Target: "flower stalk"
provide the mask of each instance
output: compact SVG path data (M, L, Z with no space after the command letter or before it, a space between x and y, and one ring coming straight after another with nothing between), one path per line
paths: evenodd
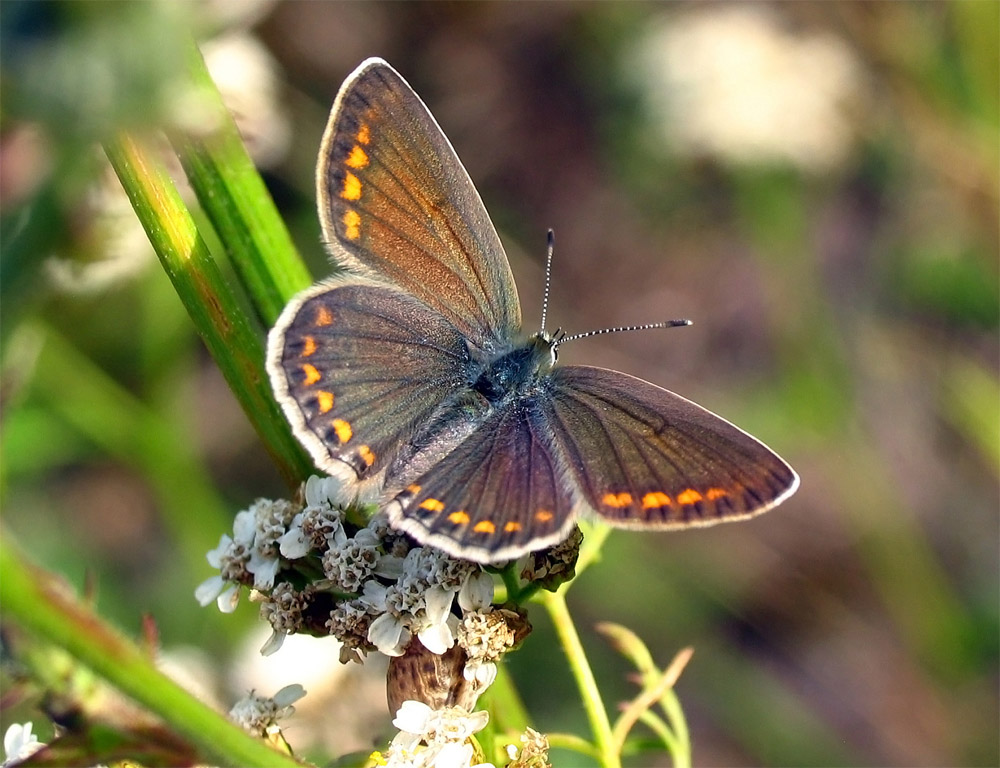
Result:
M564 590L542 593L541 601L551 618L582 697L583 704L589 721L598 757L603 768L620 768L621 763L604 703L567 605Z

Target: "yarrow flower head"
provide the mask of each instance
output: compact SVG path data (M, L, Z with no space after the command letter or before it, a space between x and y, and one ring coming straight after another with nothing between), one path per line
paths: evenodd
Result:
M579 527L574 527L567 539L551 548L531 553L524 558L521 576L523 580L536 583L548 591L555 591L563 583L572 579L575 575L575 569L583 536Z
M298 592L290 582L281 582L268 594L255 590L252 594L253 599L261 603L261 618L269 622L273 630L272 636L261 650L263 655L270 655L279 649L286 635L295 633L307 625L309 613L315 602L317 595L316 589L312 585L308 585L302 590Z
M507 745L507 754L510 761L505 768L551 768L548 758L549 743L547 737L533 729L528 727L520 737L521 746L519 750L515 744Z
M207 559L210 565L220 570L219 574L202 583L196 590L196 597L203 606L218 598L219 609L226 613L234 611L238 603L240 585L252 584L253 578L247 567L250 560L255 528L253 518L247 510L236 515L233 536L222 535L218 546L207 553Z
M234 611L244 587L274 631L260 652L276 653L287 635L301 633L339 639L341 662L361 661L375 649L390 657L389 696L401 732L384 758L393 766L473 766L481 758L469 737L485 725L486 713L472 711L480 694L496 679L497 661L531 630L522 612L494 605L494 577L479 564L456 559L437 549L417 545L411 538L392 529L385 513L361 507L336 478L310 477L294 501L260 499L236 515L232 535L223 535L207 559L219 573L199 586L195 595L203 606L215 600L222 611ZM534 557L524 574L536 573L546 587L571 574L580 538L574 538L566 549ZM235 707L231 716L246 727L259 732L276 728L273 721L281 714L280 704L252 696Z
M253 544L250 550L250 558L245 568L254 576L254 587L258 589L267 589L273 586L275 578L281 564L279 557L279 541L286 532L297 511L290 501L282 500L273 501L259 498L249 509L241 514L249 516L254 524Z
M440 710L433 710L424 703L410 700L404 702L397 712L393 724L399 731L379 762L389 768L432 768L439 766L453 768L495 768L489 763L483 762L481 749L472 740L473 735L484 728L490 716L484 711L470 713L460 707L452 707Z
M332 634L342 642L341 659L360 661L366 653L376 649L388 656L400 656L414 637L433 653L442 654L456 644L462 612L488 609L493 593L492 579L479 565L455 559L433 548L416 546L409 538L392 530L384 513L375 514L364 526L354 524L353 502L338 479L313 477L305 483L298 503L260 499L236 515L232 536L224 535L207 560L220 572L197 588L195 597L205 606L214 599L223 611L235 610L242 587L251 588L251 596L274 631L263 652L274 653L289 633Z

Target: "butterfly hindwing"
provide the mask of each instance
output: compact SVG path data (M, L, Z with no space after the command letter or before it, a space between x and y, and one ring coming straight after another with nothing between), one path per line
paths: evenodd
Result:
M780 457L754 438L718 416L681 397L645 381L614 371L582 366L571 366L554 370L548 382L552 396L545 401L554 442L566 462L568 473L590 507L615 526L668 529L704 525L751 516L767 510L794 492L799 477Z
M440 313L475 346L491 352L508 342L520 329L520 310L513 279L504 250L476 189L449 142L422 101L396 71L382 60L368 59L346 80L335 102L323 140L317 174L319 211L324 233L341 265L390 281Z
M528 400L494 410L468 436L424 474L411 482L388 507L392 526L456 556L486 563L500 561L562 541L568 535L575 517L574 495L566 492L559 463L550 451L545 424L539 419L540 411Z
M357 278L323 283L305 292L286 308L269 337L268 368L276 394L297 435L320 468L353 482L379 475L420 426L426 423L448 394L468 385L470 358L463 336L439 315L399 289Z

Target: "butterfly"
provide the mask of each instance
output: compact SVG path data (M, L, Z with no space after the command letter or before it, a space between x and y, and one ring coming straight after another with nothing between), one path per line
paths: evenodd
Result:
M791 467L765 445L718 416L669 391L624 373L588 366L555 366L558 347L569 338L544 332L522 334L519 299L504 249L473 183L435 119L406 81L382 59L370 58L349 75L335 100L319 153L317 184L319 216L332 256L346 271L301 292L287 305L268 336L267 367L274 392L296 435L320 469L343 480L350 489L381 501L394 528L454 556L483 563L501 562L565 540L580 515L591 515L618 527L644 530L685 528L750 517L772 508L795 492L799 479Z

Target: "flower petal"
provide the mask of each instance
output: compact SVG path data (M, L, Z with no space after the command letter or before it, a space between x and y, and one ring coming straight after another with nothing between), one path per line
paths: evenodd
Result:
M306 695L306 691L301 684L295 683L286 686L281 689L272 697L275 704L279 707L284 707L292 704L302 698Z
M398 730L419 736L425 734L433 716L433 711L427 704L414 700L404 700L400 706L392 723Z
M222 579L220 575L216 575L201 583L195 590L194 595L196 599L203 608L216 599L222 592L227 583Z
M389 656L399 656L403 655L405 644L409 642L410 634L400 620L388 613L384 613L372 622L368 631L368 640L382 653Z
M236 609L239 603L240 597L240 590L239 585L234 584L225 590L217 597L216 602L219 609L222 613L233 613Z
M491 604L494 596L494 585L492 577L484 571L480 571L472 573L462 586L458 594L458 602L464 613L483 609Z
M273 654L279 650L283 644L286 636L285 633L274 630L270 637L260 649L260 654L264 656L268 656Z
M418 633L418 638L425 648L435 654L439 655L443 654L455 644L455 637L448 623L446 622L439 624L432 624L424 627Z
M431 586L426 591L424 595L426 607L426 613L428 622L435 624L443 623L449 614L456 593L439 586Z

